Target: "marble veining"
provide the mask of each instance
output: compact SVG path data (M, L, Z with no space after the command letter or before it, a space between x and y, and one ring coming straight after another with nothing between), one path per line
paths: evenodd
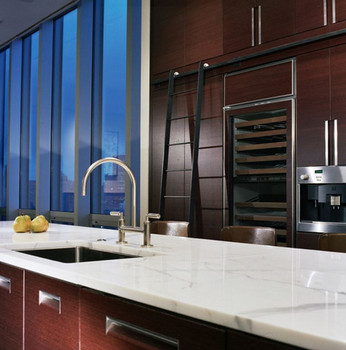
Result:
M346 254L254 245L158 235L152 235L153 248L141 248L142 234L132 233L127 234L128 245L116 245L117 231L110 230L51 224L47 234L15 234L12 230L12 222L0 222L0 261L22 268L84 286L213 323L309 349L346 349ZM46 260L14 251L13 249L37 249L42 248L75 246L80 245L97 249L122 252L142 256L134 259L115 260L69 264Z

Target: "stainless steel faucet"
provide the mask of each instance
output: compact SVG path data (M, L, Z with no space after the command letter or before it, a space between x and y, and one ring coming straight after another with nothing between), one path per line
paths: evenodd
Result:
M143 243L142 247L152 247L151 240L150 224L150 220L148 219L160 219L160 214L152 213L148 213L145 217L144 225L143 228L141 227L121 226L119 228L119 237L124 237L125 232L137 232L142 233L144 234Z
M107 157L98 160L91 164L87 170L83 178L82 183L82 196L86 196L86 189L87 181L90 175L95 168L100 165L104 163L113 163L118 165L122 167L127 173L130 178L132 185L132 226L125 226L124 222L123 213L119 212L110 212L110 215L119 216L118 227L118 239L117 243L122 244L127 243L125 240L125 232L139 232L144 234L144 239L142 247L152 247L151 243L150 226L150 219L160 219L160 214L148 213L145 218L144 227L142 228L136 226L136 181L132 171L124 162L117 158L113 157Z
M126 172L130 178L132 186L132 226L135 227L136 225L136 190L137 186L136 185L136 181L132 170L127 166L128 165L119 159L114 157L105 157L107 158L102 158L96 161L90 165L85 174L82 181L82 193L81 191L82 196L86 196L86 189L87 181L90 175L95 168L104 163L113 163L118 165L122 167Z

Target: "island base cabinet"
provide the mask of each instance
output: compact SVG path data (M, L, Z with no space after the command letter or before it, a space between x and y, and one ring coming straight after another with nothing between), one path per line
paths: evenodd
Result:
M23 270L10 266L6 264L0 263L0 350L15 350L23 348L23 329L22 331L23 323Z
M79 349L79 287L68 283L46 277L30 272L25 272L25 349L35 350L50 349L58 350L59 349Z
M132 350L137 349L160 350L170 349L191 350L209 350L226 349L226 330L201 322L197 322L193 320L139 304L115 297L96 293L97 292L81 289L81 303L80 316L81 350L113 349Z
M233 330L229 330L227 336L227 350L299 350L299 349L303 350L303 348L298 347L267 339L242 332Z

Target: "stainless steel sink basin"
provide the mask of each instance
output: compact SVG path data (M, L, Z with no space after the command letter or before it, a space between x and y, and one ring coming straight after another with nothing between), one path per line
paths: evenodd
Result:
M87 248L88 247L76 246L78 247L64 248L55 248L47 249L31 250L27 250L17 251L19 252L39 257L61 262L66 263L72 263L85 262L107 260L117 259L138 258L139 256L123 254L123 253L108 252Z

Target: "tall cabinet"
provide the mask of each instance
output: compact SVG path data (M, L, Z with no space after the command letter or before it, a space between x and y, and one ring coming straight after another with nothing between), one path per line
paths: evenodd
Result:
M277 239L277 244L293 246L293 202L292 175L294 170L293 157L294 107L295 96L293 80L294 66L294 60L288 60L230 74L225 77L225 101L230 103L224 107L226 131L225 163L227 190L227 201L229 205L228 225L254 226L268 226L276 229Z

